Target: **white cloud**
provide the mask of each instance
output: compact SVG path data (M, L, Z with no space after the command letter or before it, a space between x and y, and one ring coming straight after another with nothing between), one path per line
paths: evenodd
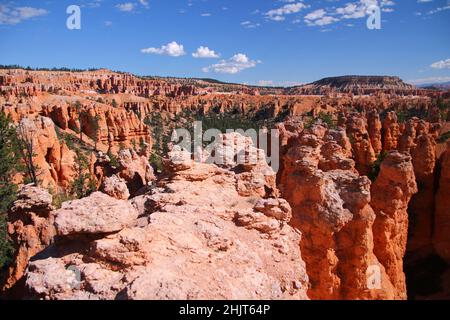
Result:
M86 7L91 8L99 8L101 5L102 0L92 0L92 1L87 3L86 6ZM83 8L83 5L82 6Z
M435 14L440 12L443 11L448 10L450 9L450 5L447 6L441 7L439 7L437 8L428 12L429 15Z
M203 68L203 72L208 72L212 71L216 73L235 74L247 69L255 67L258 63L262 62L249 59L245 54L239 53L227 60L221 60L219 63L211 65L211 66Z
M171 42L166 45L164 45L160 48L151 47L149 48L141 49L141 52L147 54L154 54L165 55L169 56L176 57L182 56L186 54L184 50L184 46L174 41L172 42Z
M128 3L117 4L116 6L120 11L129 12L133 11L135 8L135 4L130 2L126 2Z
M218 58L221 56L215 52L215 51L208 48L208 47L201 46L197 49L198 50L191 55L195 58Z
M319 9L312 12L311 12L305 16L305 19L308 20L315 20L321 18L326 15L326 11L323 9Z
M321 18L313 21L307 20L306 19L306 23L310 26L323 26L331 24L340 20L336 18L331 16L325 16Z
M48 11L44 9L29 7L18 7L12 8L8 6L4 5L0 5L0 24L5 24L14 25L19 23L25 20L40 16L47 15Z
M260 26L262 24L258 23L253 23L250 21L242 21L240 25L246 28L256 28Z
M429 67L436 69L450 69L450 59L448 59L444 60L438 61L430 65L432 66Z
M147 7L149 6L149 2L146 0L139 0L139 2L142 6Z
M379 5L383 12L390 13L395 10L391 7L395 5L395 2L391 0L360 0L347 3L344 6L335 8L319 9L309 13L304 18L305 22L310 26L323 26L344 20L351 19L358 19L366 17L368 8L372 5Z
M297 2L299 3L295 3L287 4L279 8L275 9L273 9L265 13L265 16L269 19L275 21L281 21L285 20L285 15L287 15L297 13L304 9L310 7L301 2Z
M340 20L336 18L328 15L326 15L326 11L323 9L318 9L306 15L304 19L308 26L324 26L338 21Z

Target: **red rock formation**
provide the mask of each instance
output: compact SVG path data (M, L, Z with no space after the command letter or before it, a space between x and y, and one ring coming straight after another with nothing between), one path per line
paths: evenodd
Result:
M353 157L356 163L356 167L358 171L361 175L368 175L371 170L371 166L376 159L376 154L372 146L371 141L369 134L367 130L368 128L366 119L364 117L356 116L351 116L347 122L347 133L350 139L352 145L353 153Z
M58 139L53 122L48 118L39 116L36 118L28 117L21 120L18 131L24 137L33 145L34 152L33 163L37 170L37 177L43 187L52 189L56 191L58 186L67 187L71 184L75 175L75 160L76 156L75 152L69 150L65 144Z
M29 260L32 257L41 251L51 243L55 234L55 229L53 225L54 218L51 212L53 210L52 203L52 196L45 190L30 186L24 186L21 190L16 201L11 209L8 213L8 232L13 242L15 251L12 264L8 267L5 282L1 284L0 291L5 291L11 289L23 276Z
M379 114L376 110L372 110L372 111L368 113L367 119L368 123L368 131L372 147L374 151L375 155L377 155L381 153L382 149L382 134L381 132L382 128L382 124L380 120Z
M384 267L388 276L394 287L394 295L396 299L407 299L405 276L403 270L403 258L405 254L408 234L408 215L407 210L408 204L412 196L418 191L414 173L414 169L409 155L391 151L381 165L380 174L372 186L371 191L372 198L370 203L376 215L376 218L373 226L374 244L374 251L380 262Z
M171 169L151 192L135 198L130 202L135 208L125 208L125 201L115 200L105 195L95 194L88 198L63 205L62 209L55 213L57 229L63 239L52 247L55 256L35 260L29 264L26 281L31 297L50 299L297 299L307 299L306 289L308 281L298 244L300 234L287 224L291 217L291 209L285 200L277 198L261 198L255 193L250 196L241 195L238 186L240 178L236 165L229 170L212 164L197 163L184 156L182 151L173 151L167 167ZM256 168L252 163L246 171L256 175ZM248 179L250 184L253 180L256 185L247 190L258 190L256 179ZM133 223L129 220L130 214L135 217ZM100 210L105 204L109 210ZM224 138L227 142L236 140Z
M332 140L325 143L316 135L306 132L298 138L293 138L283 158L283 170L279 175L281 193L293 207L293 218L290 224L302 231L303 237L300 245L311 285L308 294L311 299L394 299L394 291L390 282L373 251L373 242L372 225L376 216L369 204L370 198L370 182L367 177L359 176L354 167L354 162L346 157L343 148L334 141L332 132L324 136ZM375 289L368 285L368 270L374 266L380 269L380 287Z
M397 149L398 139L400 130L399 127L396 113L394 112L388 112L383 122L383 149L384 151L388 151Z
M417 251L421 250L422 254L427 253L431 253L432 249L432 244L434 219L433 219L435 207L435 176L436 154L436 144L434 138L427 133L429 132L423 132L417 139L414 146L411 150L412 161L417 184L418 184L418 193L412 197L408 210L410 221L408 251ZM416 252L417 256L420 253Z
M434 247L437 253L448 262L450 262L450 189L450 142L447 142L447 151L442 156L440 162L441 172L440 170L439 188L436 197L436 203L434 237Z

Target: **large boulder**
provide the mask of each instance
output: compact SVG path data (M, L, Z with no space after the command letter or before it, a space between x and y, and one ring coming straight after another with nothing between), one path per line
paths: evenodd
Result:
M63 203L62 208L54 212L55 218L55 224L58 235L96 234L102 234L116 232L133 225L139 214L134 207L126 201L113 198L101 192L94 192L90 197Z

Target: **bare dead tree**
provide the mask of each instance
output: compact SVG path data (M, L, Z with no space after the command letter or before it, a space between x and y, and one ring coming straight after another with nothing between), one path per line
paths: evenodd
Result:
M33 130L25 128L23 124L19 124L17 131L18 133L19 150L22 159L26 167L27 174L29 178L34 185L38 185L37 173L37 169L34 163L33 158L35 154L35 133Z

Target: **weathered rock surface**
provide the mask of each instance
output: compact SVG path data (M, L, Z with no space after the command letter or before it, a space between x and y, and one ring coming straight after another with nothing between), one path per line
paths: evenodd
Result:
M46 190L31 186L24 186L20 191L18 198L8 213L8 233L13 242L15 251L12 263L7 270L5 282L1 284L1 291L11 289L23 276L29 260L36 254L52 243L54 237L56 233L53 223L54 219L52 213L52 197Z
M235 173L236 167L221 168L213 164L184 161L182 167L174 150L173 159L178 163L166 166L175 169L167 172L150 192L131 200L132 208L121 208L125 203L97 193L88 198L64 204L62 209L55 212L57 229L63 241L48 248L50 256L35 260L29 264L26 283L32 297L55 299L307 299L308 280L299 247L300 233L288 225L291 215L290 206L285 200L270 196L275 192L267 192L261 197L258 179L246 177L246 190L252 191L242 193L239 186L242 173ZM96 238L81 238L77 241L64 236L86 232L98 234ZM121 222L124 211L133 213L135 224L126 226ZM248 176L257 175L257 166L243 164ZM102 236L99 232L114 232ZM102 207L105 202L108 208L96 209Z
M101 188L104 193L114 198L121 200L127 200L130 196L130 194L125 181L116 175L112 175L111 177L107 177L104 181Z
M54 212L55 220L55 225L58 235L100 234L110 233L119 231L126 227L132 226L138 216L138 212L126 201L115 199L101 192L95 192L89 197L78 200L71 201L63 203L62 208Z
M354 167L356 163L346 157L343 148L333 140L333 132L324 135L329 141L324 141L312 132L314 128L291 140L286 153L283 157L283 170L279 175L281 193L293 207L293 218L290 224L299 229L303 235L300 245L311 285L308 294L311 299L394 299L394 294L392 284L386 275L373 250L374 246L372 228L376 216L369 204L371 199L369 179L358 174ZM368 272L374 265L380 273L380 282L377 287L370 287L368 280Z
M127 186L131 194L135 193L140 189L155 179L153 169L150 164L147 157L138 155L133 149L124 149L119 152L118 158L119 162L118 175L119 176L126 181Z
M76 174L75 169L75 160L76 156L75 152L68 149L64 142L60 142L56 133L54 123L50 118L39 116L35 118L31 117L26 117L21 120L18 131L25 140L33 146L33 163L37 170L38 179L43 187L50 188L56 190L58 186L68 187Z
M408 214L407 210L410 199L418 191L411 159L409 155L395 151L389 153L381 165L380 174L372 186L371 191L372 198L370 203L376 215L376 218L373 226L374 244L374 251L380 262L384 267L388 276L394 287L394 297L397 299L406 299L407 295L405 277L403 266L403 258L405 254L408 235Z

